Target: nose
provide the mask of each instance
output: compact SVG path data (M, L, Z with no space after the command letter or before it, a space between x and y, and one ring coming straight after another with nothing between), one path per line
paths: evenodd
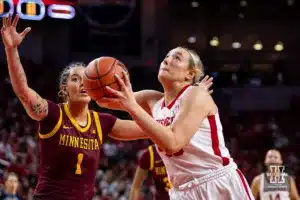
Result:
M168 65L168 62L169 64L168 58L166 58L163 60L163 64Z

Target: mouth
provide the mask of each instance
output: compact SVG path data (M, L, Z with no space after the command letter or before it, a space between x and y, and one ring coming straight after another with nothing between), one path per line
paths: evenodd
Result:
M80 94L88 95L87 94L86 90L82 89L80 90Z
M166 72L170 71L166 68L161 68L161 71L168 71Z

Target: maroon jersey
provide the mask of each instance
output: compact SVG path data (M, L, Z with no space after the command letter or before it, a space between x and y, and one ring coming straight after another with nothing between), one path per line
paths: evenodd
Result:
M144 151L139 160L139 167L145 170L149 170L150 171L154 181L156 190L155 200L168 200L169 198L168 192L171 187L171 183L169 182L167 172L163 162L156 149L154 145L150 145L147 150Z
M35 199L48 200L89 200L93 197L96 172L98 165L101 144L104 136L109 134L116 120L115 116L89 111L87 123L85 127L80 126L72 116L68 108L67 104L58 105L48 100L48 116L39 123L40 131L39 135L40 155L40 171L38 181L34 195Z

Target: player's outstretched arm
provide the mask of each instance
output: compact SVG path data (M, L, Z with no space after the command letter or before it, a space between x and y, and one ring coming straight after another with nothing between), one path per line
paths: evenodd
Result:
M112 138L117 140L128 141L136 140L141 139L148 139L149 137L145 133L134 121L130 120L125 120L117 119L113 126L110 134L108 135Z
M140 90L142 91L134 92L134 96L138 104L145 110L149 113L151 113L151 109L154 104L163 97L163 93L153 90ZM101 107L116 110L123 110L123 109L119 104L117 101L113 101L104 97L97 100L97 104Z
M48 115L48 105L47 101L42 98L33 90L28 86L27 81L26 75L22 66L17 48L21 43L25 37L31 30L28 26L23 32L19 33L15 30L19 19L19 17L17 14L14 19L10 16L2 19L3 23L1 30L2 39L5 46L5 50L7 58L8 67L10 79L13 89L16 94L22 103L28 114L31 118L37 120L41 120Z
M259 188L260 188L259 184L260 180L260 176L256 176L253 180L251 184L251 191L255 199L259 199Z
M136 170L132 186L130 192L129 196L129 200L138 200L140 196L140 190L143 182L148 173L148 170L145 170L138 166Z

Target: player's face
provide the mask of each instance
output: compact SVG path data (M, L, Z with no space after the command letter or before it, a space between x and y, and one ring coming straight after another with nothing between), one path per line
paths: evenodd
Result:
M277 164L281 165L283 163L282 161L281 154L277 151L271 150L267 152L265 159L265 164L268 165L273 164Z
M18 180L16 176L9 176L6 181L5 183L5 187L8 192L12 193L16 193L16 192L18 188Z
M158 78L161 83L166 81L177 82L184 82L193 78L192 70L189 68L189 64L190 54L184 49L179 47L172 50L166 55L165 59L161 62L159 71L158 76Z
M83 76L85 68L80 66L71 69L70 72L67 82L66 89L68 93L68 99L74 102L79 102L86 103L88 104L91 100L91 99L86 92L83 87Z

